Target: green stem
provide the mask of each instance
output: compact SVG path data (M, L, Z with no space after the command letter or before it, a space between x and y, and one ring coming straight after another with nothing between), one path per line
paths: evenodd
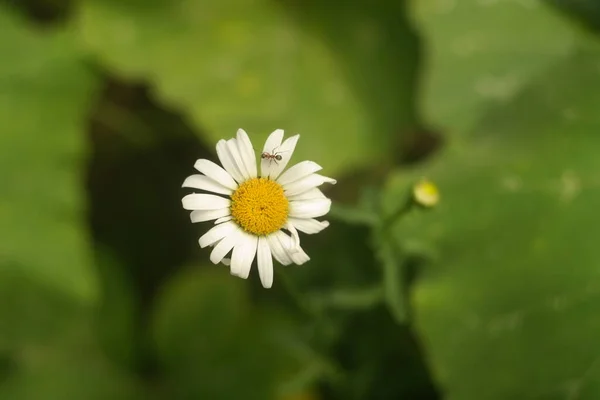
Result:
M337 204L332 204L329 215L334 219L345 222L349 224L373 226L377 224L378 220L377 215L356 207L345 206Z
M382 219L381 224L379 229L381 234L387 234L396 222L403 216L413 209L414 203L412 196L408 196L406 200L393 212L389 216Z

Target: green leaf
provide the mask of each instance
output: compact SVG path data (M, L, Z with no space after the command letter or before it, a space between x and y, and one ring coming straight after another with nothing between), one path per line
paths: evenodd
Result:
M78 304L58 291L45 288L42 284L22 275L2 266L0 273L0 350L9 352L33 343L45 343L49 341L60 340L62 335L67 336L70 329L78 329L79 322L86 318L86 310ZM72 326L73 322L76 326Z
M17 400L42 399L104 399L114 397L127 400L139 398L139 388L130 375L108 362L100 349L94 331L93 312L98 288L87 236L84 205L85 129L89 102L95 92L95 79L84 66L72 37L62 30L39 32L0 6L0 52L4 61L0 63L0 219L0 384L0 398Z
M417 327L427 343L432 367L448 399L551 399L558 398L597 399L600 395L600 354L596 348L600 322L597 311L600 306L600 251L596 242L600 232L600 214L596 211L600 200L599 116L600 92L600 49L598 45L580 42L579 49L565 56L552 67L543 71L505 105L481 112L482 108L471 108L477 120L468 141L457 142L425 172L439 185L443 199L437 212L412 214L395 231L398 242L409 240L436 245L440 259L420 270L413 292ZM387 201L392 202L399 194L391 189ZM453 124L454 118L442 120ZM399 181L411 178L403 175Z
M376 224L378 217L376 214L362 208L335 204L332 204L331 210L329 214L331 218L341 221L348 224L355 225L362 225L371 226Z
M94 93L94 79L82 64L75 45L64 32L38 33L0 6L0 24L2 31L0 42L0 53L5 61L0 63L0 179L2 186L0 196L0 263L3 268L12 268L87 301L91 300L97 295L96 280L91 265L90 249L86 235L83 203L84 193L82 172L85 160L85 127L90 95Z
M310 32L314 32L332 51L346 80L345 84L358 95L362 106L367 112L372 128L370 146L388 145L388 151L399 150L410 141L411 130L419 123L414 99L417 91L419 58L419 41L406 12L408 0L369 2L353 0L336 7L330 3L317 0L307 0L300 2L293 0L283 0L290 10L289 14L301 22ZM390 149L391 138L401 141Z
M85 47L109 67L126 77L151 81L163 103L182 109L210 143L233 135L240 126L250 133L258 152L268 134L276 128L303 135L296 152L297 159L316 159L330 175L379 161L381 156L390 155L391 143L396 140L399 131L413 124L412 100L416 46L413 34L407 27L402 8L391 3L389 9L380 9L373 15L367 15L359 9L351 13L330 15L316 3L302 6L313 16L319 16L318 27L305 28L313 19L296 18L297 12L289 5L266 0L235 0L213 1L187 0L156 0L148 2L94 1L87 0L81 5L78 21ZM339 57L333 49L343 42L344 49ZM324 27L331 46L320 38ZM374 57L379 57L377 64L369 61Z
M54 400L75 399L104 400L110 398L116 398L126 400L136 400L147 399L127 375L104 361L92 359L96 354L87 354L87 357L59 354L48 354L45 349L29 348L26 352L26 365L20 365L20 374L8 377L0 387L0 397L15 400L32 400L37 399Z
M108 357L114 362L124 367L134 369L137 353L142 345L136 339L136 323L139 311L135 296L134 286L127 272L126 266L106 247L98 246L96 253L95 262L97 266L102 295L97 308L97 328L99 340Z
M427 74L423 98L426 117L436 123L443 123L443 128L457 134L465 134L478 122L478 116L487 109L509 101L518 93L520 89L555 61L567 55L576 41L576 34L554 13L540 1L495 1L471 0L451 1L438 0L434 1L414 1L414 14L429 50Z
M363 288L336 289L324 290L323 292L310 294L310 302L320 309L331 308L354 311L364 310L368 310L373 308L381 303L384 297L384 291L381 285L372 285L374 286Z
M248 282L231 276L228 270L210 265L205 272L197 268L189 270L178 276L166 287L158 303L153 326L153 337L159 357L166 370L167 380L171 398L196 398L225 399L240 398L261 400L273 397L286 366L281 363L289 358L280 345L279 330L271 316L252 306L246 289Z
M92 306L82 306L79 302L56 289L49 289L42 284L22 276L9 273L4 268L0 277L0 398L19 400L40 399L56 400L69 399L103 399L114 397L125 400L140 399L140 387L126 371L117 368L108 361L100 349L93 329Z
M198 270L186 272L178 276L165 288L157 307L154 328L154 335L158 351L168 366L176 366L179 359L187 359L194 351L210 353L214 349L224 347L239 336L239 328L248 312L247 295L242 281L226 275L223 270L219 271L201 272ZM195 348L189 348L191 338ZM201 329L210 325L211 329Z
M375 244L376 248L376 252L383 270L384 296L386 303L389 308L392 315L397 323L403 323L406 321L407 313L405 301L406 295L402 269L403 265L397 250L392 242L394 242L388 238L376 236Z

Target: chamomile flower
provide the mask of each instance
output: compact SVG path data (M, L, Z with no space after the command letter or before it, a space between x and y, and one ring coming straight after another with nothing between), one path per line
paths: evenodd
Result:
M222 263L230 266L230 274L246 279L249 275L252 263L256 257L260 281L265 288L271 288L273 281L273 258L282 265L305 264L310 258L301 247L298 231L310 234L318 233L330 224L326 221L319 221L315 219L328 213L332 202L318 188L325 183L336 184L335 180L316 173L322 167L311 161L301 161L285 171L299 138L298 134L283 141L284 131L280 129L274 131L266 140L260 159L260 175L258 171L255 151L245 130L239 129L236 138L221 140L216 145L217 155L223 167L206 159L197 160L194 167L201 173L187 177L182 186L207 192L186 195L182 200L183 209L190 210L192 223L215 220L215 226L198 239L201 248L212 247L210 259L214 264Z

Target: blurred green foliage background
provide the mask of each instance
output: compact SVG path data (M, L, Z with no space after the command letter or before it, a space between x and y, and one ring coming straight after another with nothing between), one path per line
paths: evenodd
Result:
M596 0L345 0L1 0L0 5L0 400L172 399L321 400L419 399L486 400L523 399L600 399L600 212L600 41L600 6ZM245 128L258 146L276 128L303 135L293 158L314 160L340 182L326 193L334 199L331 227L317 237L304 236L301 242L313 260L301 267L278 267L273 290L262 289L254 272L247 282L230 276L226 267L213 266L196 242L205 226L193 226L181 206L182 184L197 158L213 158L216 140L233 136L237 128ZM413 183L425 175L438 184L443 200L434 211L412 210L398 218L389 217L405 202Z

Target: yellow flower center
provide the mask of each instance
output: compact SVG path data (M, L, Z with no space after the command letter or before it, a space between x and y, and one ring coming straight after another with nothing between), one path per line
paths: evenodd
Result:
M264 178L253 178L242 183L231 197L231 214L234 220L247 232L256 235L266 235L281 229L287 220L289 205L282 186L276 182L272 180Z

